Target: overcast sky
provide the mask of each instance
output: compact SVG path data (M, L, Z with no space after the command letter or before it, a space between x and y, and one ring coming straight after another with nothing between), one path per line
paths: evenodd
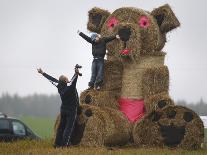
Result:
M62 74L64 74L70 77L73 75L73 66L77 63L83 65L83 77L80 76L77 87L80 92L86 88L90 75L90 68L92 59L91 50L91 46L77 35L77 30L79 29L84 32L88 33L86 28L87 22L87 13L92 7L96 6L107 9L111 12L120 7L127 6L131 6L141 8L150 11L154 8L158 7L167 3L170 4L173 10L181 23L181 27L167 35L168 41L164 49L167 53L165 63L168 65L170 73L170 93L173 99L183 99L194 102L202 98L207 102L207 22L207 15L206 11L207 1L203 0L111 0L98 0L94 1L88 0L77 0L73 1L65 0L0 0L0 93L7 92L12 94L17 93L20 95L26 95L36 93L53 94L58 92L54 86L36 72L36 67L42 67L44 71L56 77Z

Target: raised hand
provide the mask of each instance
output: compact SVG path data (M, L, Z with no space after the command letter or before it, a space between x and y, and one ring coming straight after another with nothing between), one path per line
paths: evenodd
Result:
M37 69L38 73L43 74L44 73L42 69L40 68Z

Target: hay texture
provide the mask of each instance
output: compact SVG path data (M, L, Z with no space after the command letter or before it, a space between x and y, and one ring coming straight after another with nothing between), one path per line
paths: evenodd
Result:
M100 8L95 7L91 9L88 13L88 20L87 29L93 32L101 33L100 32L100 31L102 27L102 26L106 19L110 14L107 10L100 9Z
M81 106L81 113L78 115L77 120L72 137L71 142L71 143L75 145L88 146L120 146L125 144L129 141L130 135L130 125L124 115L120 112L116 110L109 108L100 108L96 106L82 105ZM56 124L58 124L60 120L58 118Z
M158 112L155 111L147 115L140 121L135 124L133 131L133 136L135 144L139 146L156 147L167 147L174 148L193 149L197 149L201 147L201 145L204 141L204 128L203 123L199 116L196 113L189 109L185 107L179 106L169 106L165 108L162 111Z
M139 59L141 60L136 63L123 64L124 68L123 72L122 83L121 96L126 98L137 99L144 99L146 95L146 94L145 90L149 88L153 90L154 89L156 90L160 88L159 84L161 83L162 85L164 79L159 71L165 70L167 68L162 69L164 65L164 56L144 56ZM163 92L162 91L164 90L160 90L155 93ZM149 80L153 80L154 81L149 81Z
M80 96L80 104L86 104L102 107L109 107L114 109L118 109L118 105L117 100L119 96L119 95L120 94L115 91L104 91L100 90L102 91L90 90L86 90L82 92Z
M168 92L169 88L169 72L167 66L162 65L164 66L160 67L152 67L145 70L142 80L142 87L143 97L145 98L149 96L157 94L163 92Z
M121 62L119 61L111 61L105 60L104 69L104 78L103 85L101 90L112 91L120 92L122 84L122 80L123 66Z
M154 9L151 14L157 19L157 22L160 27L161 32L164 33L168 32L180 26L180 23L173 12L168 4L166 4L162 6L158 9Z
M107 45L108 55L108 59L120 58L119 54L121 50L125 49L130 49L129 56L122 59L128 59L138 61L140 55L148 55L159 56L165 54L161 51L165 44L166 40L166 33L178 27L180 24L170 7L168 4L155 9L151 12L146 11L141 9L130 7L123 7L116 10L107 17L101 29L101 36L106 37L121 33L119 33L121 29L130 29L130 37L128 41L120 40L115 40L111 42ZM141 26L140 21L144 18L148 24L148 26ZM91 23L90 19L88 23Z
M148 113L148 114L154 111L160 111L168 106L172 105L170 106L174 105L174 102L170 97L168 93L169 92L164 92L154 95L152 95L144 99L144 101L146 113Z

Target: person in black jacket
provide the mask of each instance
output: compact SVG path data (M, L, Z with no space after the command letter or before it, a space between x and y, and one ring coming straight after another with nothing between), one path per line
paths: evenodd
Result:
M89 89L93 89L95 87L96 90L100 90L100 87L103 81L104 71L104 59L106 52L106 44L111 41L117 38L118 39L120 38L119 35L108 37L103 37L102 39L100 35L96 33L92 33L91 37L89 37L83 33L79 31L77 33L84 39L88 42L92 44L92 54L94 59L93 60L91 70L92 72L90 81L88 85L89 87Z
M79 73L79 71L76 67L75 69L75 73L70 82L67 77L63 75L60 76L58 80L44 72L43 72L41 68L40 68L38 69L37 69L39 73L52 82L58 89L58 91L60 95L62 103L61 105L60 112L61 117L59 126L58 127L56 134L56 138L55 140L54 147L61 147L70 146L70 140L77 114L77 109L79 105L79 101L78 94L76 89L76 85ZM69 83L68 85L66 84Z

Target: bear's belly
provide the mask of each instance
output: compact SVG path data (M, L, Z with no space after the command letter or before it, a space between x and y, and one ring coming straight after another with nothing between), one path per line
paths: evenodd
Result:
M122 82L121 97L133 99L143 99L143 94L142 89L143 85L143 77L145 73L149 68L158 67L164 66L164 56L142 56L138 62L134 63L123 64L124 70L123 68Z
M144 73L146 69L142 68L138 69L132 69L124 70L123 74L122 83L121 96L125 98L136 99L143 99L142 88L142 78Z

